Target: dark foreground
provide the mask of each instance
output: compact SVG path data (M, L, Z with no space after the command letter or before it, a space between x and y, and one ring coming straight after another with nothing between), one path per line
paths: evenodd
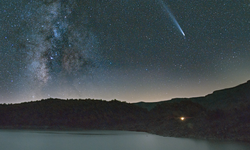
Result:
M87 130L118 130L141 131L165 136L198 138L205 139L232 140L250 142L250 82L248 82L233 88L216 91L212 94L203 97L186 99L176 99L169 101L148 104L142 103L132 104L115 100L110 101L85 99L87 100L72 100L48 99L39 101L16 104L0 104L0 128L11 129L37 129L70 130L74 129ZM184 116L184 120L180 119Z

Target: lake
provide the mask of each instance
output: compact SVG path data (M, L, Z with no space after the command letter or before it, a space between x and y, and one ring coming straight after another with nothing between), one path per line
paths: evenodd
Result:
M250 150L250 143L235 142L231 142L211 141L183 138L164 137L146 133L142 132L116 131L46 131L24 130L0 130L0 150Z

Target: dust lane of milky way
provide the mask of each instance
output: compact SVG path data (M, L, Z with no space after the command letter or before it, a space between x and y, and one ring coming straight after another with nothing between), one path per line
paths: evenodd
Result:
M85 0L24 0L20 1L10 0L2 0L0 7L0 103L12 103L42 99L50 97L65 98L72 98L117 99L130 102L143 101L155 101L166 100L177 97L190 97L206 95L215 90L234 86L249 80L250 74L250 50L249 2L225 2L215 3L211 1L200 1L196 0L187 2L179 0L175 1L159 0L129 1L108 0L104 1L96 0L91 1Z

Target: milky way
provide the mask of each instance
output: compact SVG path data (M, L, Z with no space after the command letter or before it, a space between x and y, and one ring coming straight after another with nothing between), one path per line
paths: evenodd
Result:
M51 97L64 98L90 98L110 100L117 99L130 102L141 101L157 101L180 97L186 97L203 96L216 90L237 85L249 80L250 74L250 55L249 51L250 41L250 5L249 1L229 1L225 0L215 1L202 1L198 0L186 1L179 0L175 1L165 0L1 0L0 7L0 103L10 103L43 99Z
M97 48L97 40L94 35L83 26L77 27L72 21L72 15L76 15L73 11L76 4L73 0L64 1L62 0L57 0L53 1L45 1L40 4L36 4L37 7L35 12L31 12L31 10L23 10L28 12L23 12L25 20L30 23L30 30L27 32L26 39L23 39L24 49L27 53L27 58L28 64L26 73L37 90L42 90L50 96L50 92L53 87L57 87L57 91L59 91L66 86L68 90L62 92L68 93L72 92L80 97L80 94L74 84L76 81L80 84L84 75L91 73L91 69L97 64L98 59ZM34 7L34 4L30 3L30 7ZM36 93L40 93L40 91L35 91Z

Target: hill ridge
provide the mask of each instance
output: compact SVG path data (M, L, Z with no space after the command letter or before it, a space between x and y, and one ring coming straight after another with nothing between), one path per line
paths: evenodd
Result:
M217 91L203 97L193 98L181 98L168 101L149 103L155 105L149 110L139 105L115 100L110 101L87 99L83 100L79 99L72 99L66 100L49 98L44 100L27 102L16 104L0 104L0 128L5 129L40 129L73 130L77 129L82 130L119 130L142 131L164 136L185 137L200 138L204 139L235 140L246 141L250 142L250 117L250 81L235 87Z

